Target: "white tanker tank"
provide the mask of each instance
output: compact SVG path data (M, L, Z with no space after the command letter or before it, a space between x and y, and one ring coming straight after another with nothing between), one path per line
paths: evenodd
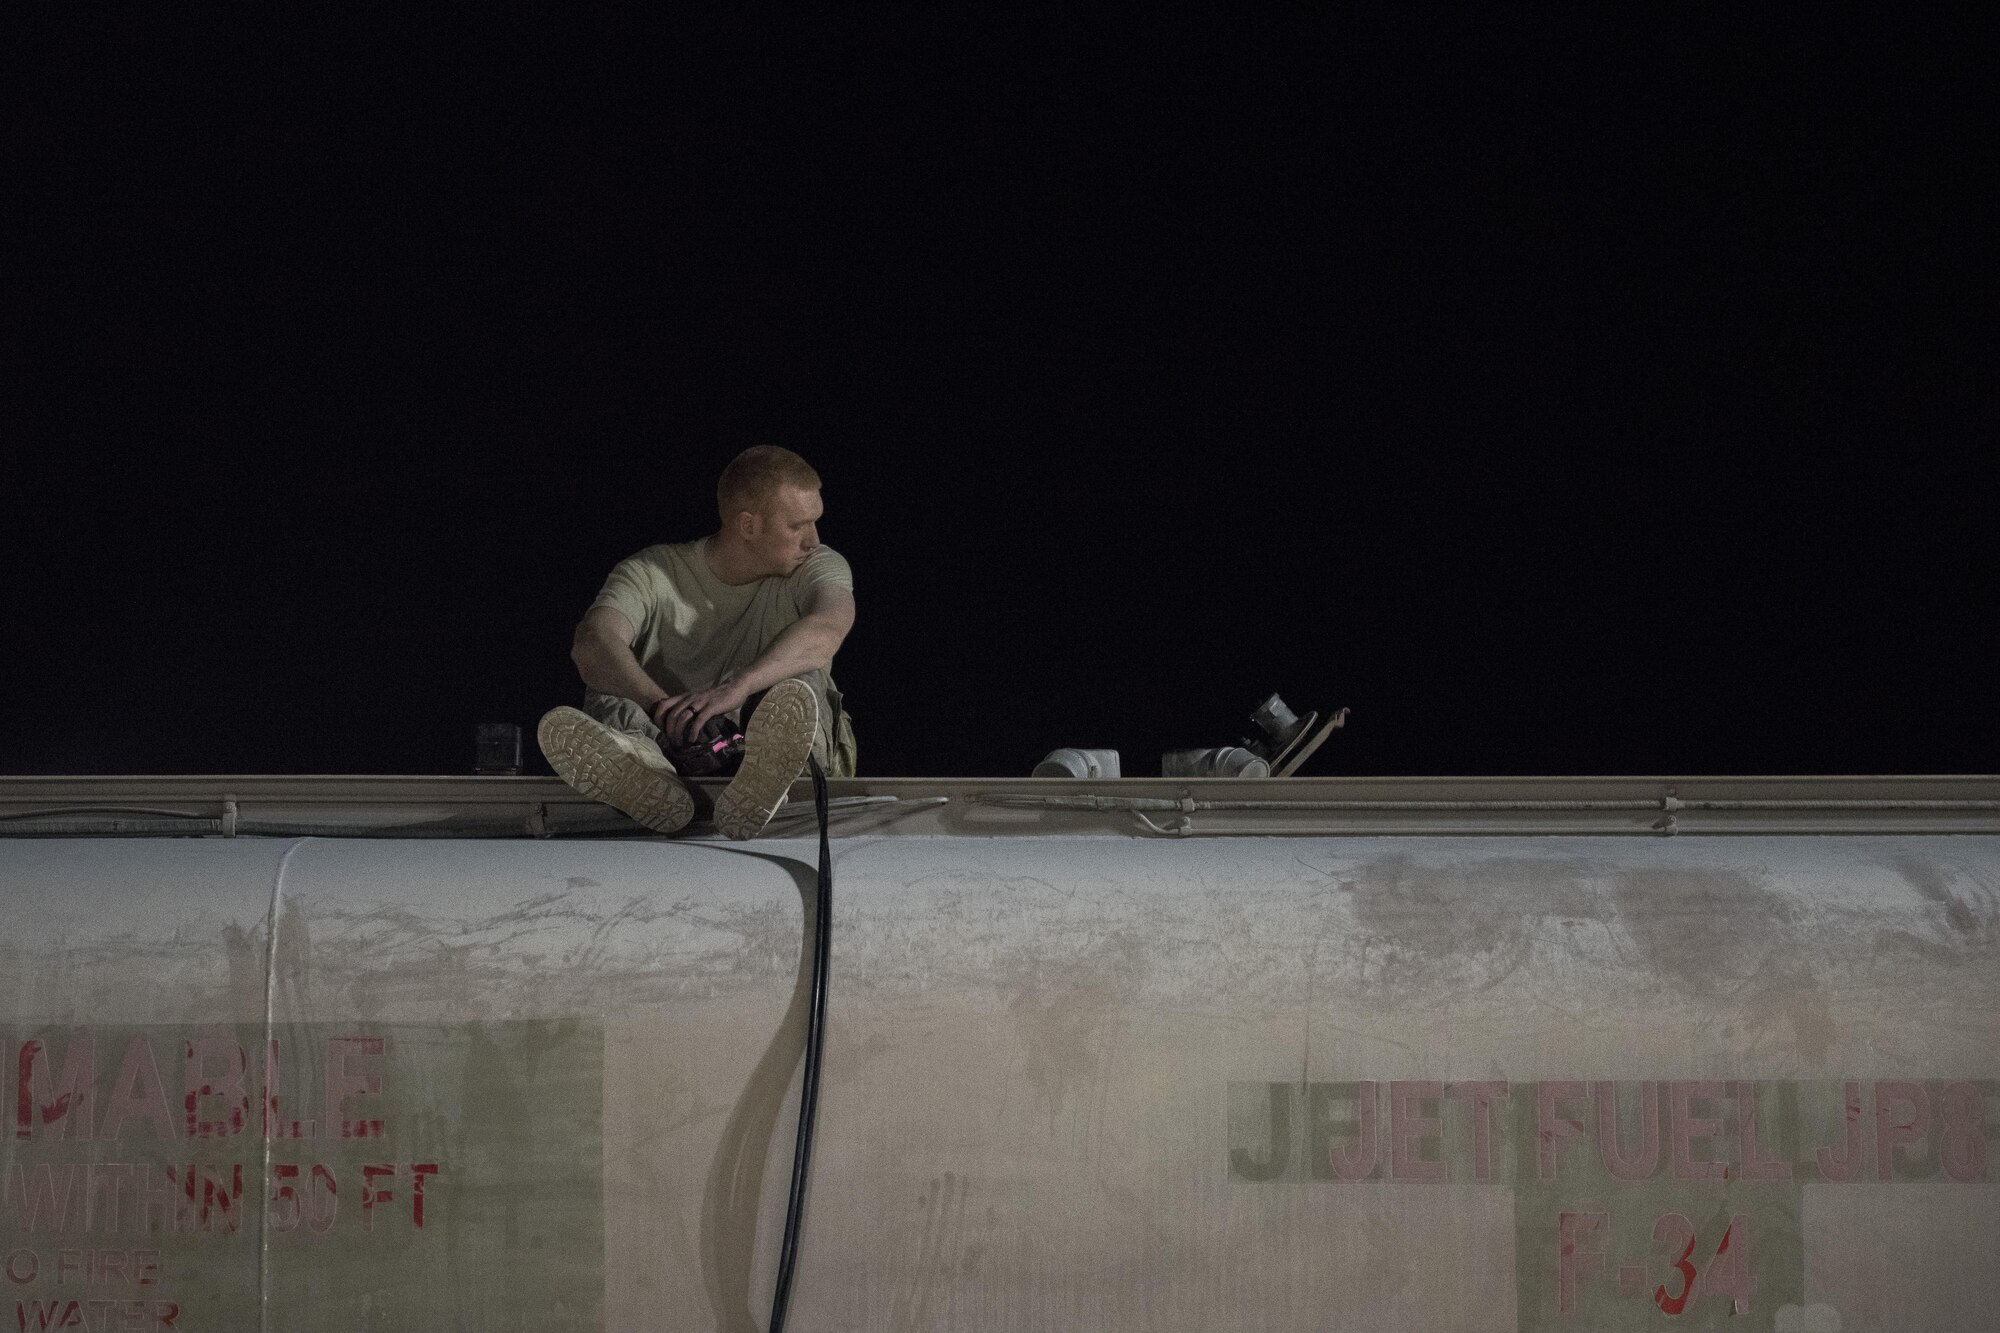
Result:
M930 1330L1993 1329L2000 1318L2000 781L1970 779L843 781L835 792L829 1043L790 1325L799 1330ZM756 843L637 837L557 784L529 779L0 779L0 974L0 1329L752 1330L766 1326L793 1144L817 846L807 798Z

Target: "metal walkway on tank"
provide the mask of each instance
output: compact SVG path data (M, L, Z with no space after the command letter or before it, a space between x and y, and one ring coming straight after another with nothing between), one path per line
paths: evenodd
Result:
M1080 836L1138 837L1563 834L1661 836L1719 834L2000 833L2000 776L1564 777L1196 779L862 778L832 781L829 806L835 836ZM0 777L0 836L124 836L593 837L656 836L551 778L424 776L22 776ZM804 837L813 832L811 785L802 778L765 837ZM683 837L715 836L698 822Z

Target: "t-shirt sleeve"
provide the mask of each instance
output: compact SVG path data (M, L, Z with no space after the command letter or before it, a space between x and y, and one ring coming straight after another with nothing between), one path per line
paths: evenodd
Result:
M616 610L626 618L636 633L645 633L659 600L653 595L655 570L639 557L633 556L615 566L591 605L592 609L606 607Z
M851 593L854 587L851 567L846 559L830 548L821 546L787 579L788 588L797 609L803 614L814 593L823 586L839 587Z

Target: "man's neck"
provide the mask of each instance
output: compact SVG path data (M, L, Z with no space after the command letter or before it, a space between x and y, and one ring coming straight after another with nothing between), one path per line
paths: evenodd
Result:
M757 569L750 555L729 541L724 534L716 533L706 537L700 545L701 554L712 574L725 585L741 586L758 581L767 575Z

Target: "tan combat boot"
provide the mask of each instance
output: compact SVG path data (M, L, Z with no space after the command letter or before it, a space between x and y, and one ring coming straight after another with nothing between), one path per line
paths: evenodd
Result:
M560 777L580 794L618 809L645 827L661 833L677 833L691 821L694 809L693 796L658 747L645 739L618 732L571 706L552 708L541 720L536 733L542 752Z
M819 712L817 692L804 681L794 678L778 682L767 691L746 726L742 764L716 804L714 820L719 831L733 840L756 837L786 800L787 790L803 769L816 736Z

